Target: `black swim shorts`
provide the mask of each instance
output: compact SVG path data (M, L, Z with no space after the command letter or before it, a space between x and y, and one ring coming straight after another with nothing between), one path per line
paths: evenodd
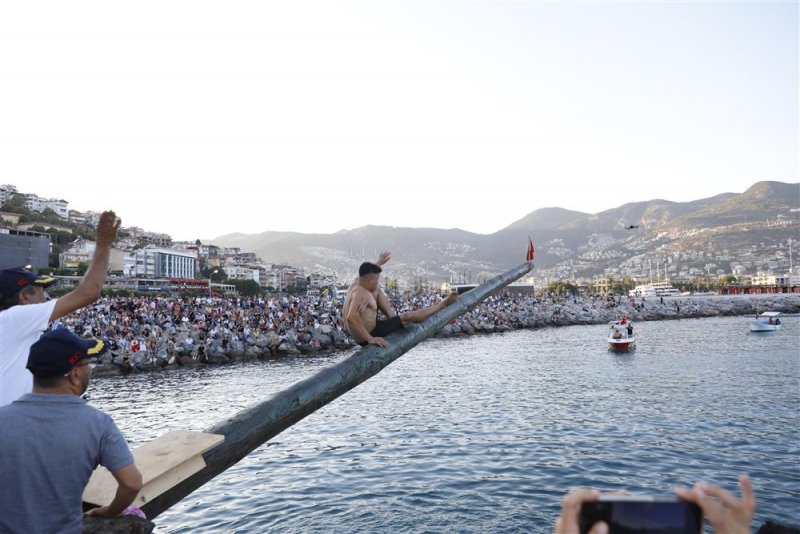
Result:
M384 337L394 332L403 328L403 325L399 315L386 319L377 320L375 328L370 333L371 336L376 337ZM364 342L359 344L364 347L368 344Z

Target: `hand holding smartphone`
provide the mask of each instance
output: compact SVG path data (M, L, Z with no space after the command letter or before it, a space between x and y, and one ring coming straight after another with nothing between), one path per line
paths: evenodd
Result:
M580 511L579 522L581 534L586 534L596 522L603 521L609 526L609 534L700 534L702 530L703 513L697 504L672 497L659 498L650 496L622 495L602 495L595 501L582 503Z

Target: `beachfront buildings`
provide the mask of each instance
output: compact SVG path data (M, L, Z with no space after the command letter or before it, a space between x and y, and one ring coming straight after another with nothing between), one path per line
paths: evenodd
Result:
M240 266L234 266L233 265L222 268L229 279L252 280L260 284L261 281L260 272L258 268Z
M751 278L752 285L759 286L774 286L791 287L800 285L800 274L787 273L783 274L774 274L767 272L760 272Z
M130 252L122 274L131 277L160 278L179 278L194 279L197 269L197 259L195 254L166 249L154 248L144 248Z

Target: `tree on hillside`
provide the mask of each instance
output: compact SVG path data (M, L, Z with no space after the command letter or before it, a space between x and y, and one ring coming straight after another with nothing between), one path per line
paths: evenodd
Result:
M236 290L243 296L257 296L263 293L263 289L258 283L251 279L247 280L235 279L229 279L228 282L236 287Z
M568 282L558 281L556 282L551 282L547 287L547 291L561 295L565 294L578 295L579 293L579 288L575 285Z
M42 220L46 222L51 224L55 224L60 225L68 223L58 215L55 211L50 208L45 208L40 215Z
M30 210L26 208L25 204L27 199L26 195L17 193L12 196L0 207L0 211L29 215L31 214Z
M209 266L202 268L198 271L198 279L209 279L215 283L225 283L229 281L228 276L222 268Z

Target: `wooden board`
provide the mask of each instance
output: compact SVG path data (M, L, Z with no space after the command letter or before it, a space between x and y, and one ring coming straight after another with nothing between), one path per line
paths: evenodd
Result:
M206 464L202 457L203 453L224 441L223 435L178 430L170 432L133 450L134 461L143 478L143 486L132 505L139 507L153 499L204 468ZM113 500L118 484L109 471L103 467L98 467L93 474L83 494L83 501L98 506L107 505Z

